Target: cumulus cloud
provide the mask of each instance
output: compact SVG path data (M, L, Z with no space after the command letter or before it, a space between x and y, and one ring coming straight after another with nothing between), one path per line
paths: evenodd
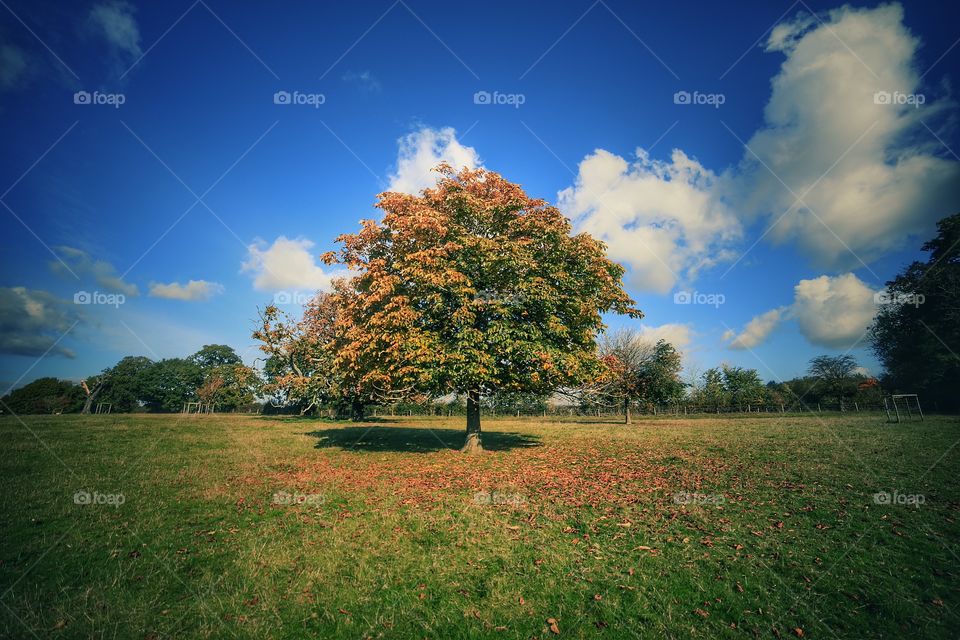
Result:
M112 49L119 55L132 61L140 57L142 53L139 28L133 14L135 9L129 4L121 1L97 3L92 7L89 17L89 22L94 33L103 38Z
M476 150L459 142L454 129L450 127L439 129L424 127L403 137L398 140L399 149L396 169L391 175L387 191L402 192L417 195L424 189L436 185L437 174L431 170L443 161L457 169L467 167L472 169L481 166L482 162Z
M926 103L918 108L906 97L922 95L915 57L919 42L903 24L903 8L893 3L873 9L839 8L824 16L825 26L807 16L776 26L767 42L767 51L786 55L780 71L772 80L772 93L764 112L764 124L747 142L748 149L730 184L743 211L766 218L770 225L783 215L770 234L772 240L795 242L821 266L845 268L872 260L914 238L928 235L937 219L953 213L960 195L960 163L946 157L948 152L920 122L929 122L955 104L928 94L918 98Z
M27 67L27 57L24 51L15 45L9 44L0 44L0 90L7 90L16 88L26 73Z
M778 325L787 320L797 320L801 334L812 344L837 349L851 349L861 340L876 314L876 291L872 289L851 272L834 277L824 275L813 279L801 280L794 289L794 302L789 306L770 310L751 319L740 334L730 330L724 333L723 339L731 349L745 349L752 348L762 343Z
M640 291L666 292L679 281L696 278L698 271L730 260L742 236L741 223L764 222L770 241L795 243L818 266L845 271L930 234L935 221L954 212L960 197L960 165L929 131L955 103L931 94L922 96L923 106L915 107L921 86L916 66L917 41L904 26L902 8L895 4L872 9L839 8L824 15L822 22L807 14L775 26L766 43L766 52L785 57L773 80L762 126L746 138L748 147L737 165L716 173L678 149L667 162L654 160L641 148L632 162L601 149L582 160L574 185L558 193L561 207L583 229L609 243L612 257L630 268L628 284Z
M692 330L690 325L679 323L669 323L657 326L643 325L640 329L640 336L645 340L655 343L661 339L673 345L677 350L682 351L686 349L690 344L692 337Z
M190 280L185 284L174 282L168 284L158 283L151 283L149 295L155 297L187 301L203 301L223 292L225 288L219 283L202 280Z
M652 160L646 150L639 148L632 163L600 148L580 163L575 185L560 192L558 196L560 207L580 228L608 244L610 257L629 267L628 281L637 290L666 293L680 280L693 280L699 271L734 257L731 247L742 233L737 217L717 198L715 186L717 176L680 150L674 150L670 161Z
M39 357L48 352L70 358L75 356L74 352L59 343L60 339L80 318L73 304L69 301L60 299L46 291L27 289L23 287L0 287L0 353L6 354Z
M329 289L333 278L338 276L338 272L326 272L317 262L310 250L314 245L312 241L302 238L290 239L281 235L268 247L262 240L248 246L248 256L241 269L252 274L254 287L259 290L274 291L285 289L294 289L317 290Z
M836 277L821 276L815 279L803 280L795 287L795 298L792 311L798 322L802 334L813 344L834 348L849 348L862 339L866 330L876 315L875 291L850 272Z
M54 272L68 275L71 271L79 277L91 276L96 284L107 291L121 293L129 297L140 295L138 288L135 284L125 282L117 272L114 266L108 262L94 259L86 252L79 249L67 246L58 246L56 250L62 261L52 261L48 264Z

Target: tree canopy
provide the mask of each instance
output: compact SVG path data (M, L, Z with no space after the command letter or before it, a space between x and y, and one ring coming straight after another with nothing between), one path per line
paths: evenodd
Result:
M960 411L960 397L956 395L957 382L960 377L960 267L960 212L939 221L937 236L924 244L921 249L929 254L925 262L914 261L885 286L878 314L872 327L870 337L873 350L887 372L886 386L904 392L916 392L932 400L940 410Z
M641 317L622 285L623 267L607 259L605 245L587 234L573 234L570 221L545 201L528 197L520 186L484 169L454 171L448 164L439 166L440 182L418 195L381 193L376 206L384 211L383 221L365 220L359 233L340 236L341 249L324 255L325 262L344 264L357 275L336 285L347 316L343 346L337 355L337 362L374 393L383 396L419 391L464 393L468 399L467 451L480 447L479 395L500 391L547 392L587 380L598 370L595 337L604 327L601 314L610 311Z

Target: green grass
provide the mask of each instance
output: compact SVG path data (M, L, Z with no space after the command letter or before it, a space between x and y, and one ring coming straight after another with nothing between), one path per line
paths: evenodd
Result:
M960 479L960 419L944 418L894 425L863 415L661 418L625 425L500 419L484 421L486 454L461 456L462 419L400 418L365 424L227 416L50 416L0 419L2 481L0 531L0 636L15 638L292 638L773 637L841 638L956 637L960 634ZM923 496L923 505L875 504L875 492ZM75 504L76 492L123 495L123 504ZM276 504L277 492L306 497L303 504ZM676 494L694 494L694 503L679 505ZM547 619L555 619L560 636L550 631Z

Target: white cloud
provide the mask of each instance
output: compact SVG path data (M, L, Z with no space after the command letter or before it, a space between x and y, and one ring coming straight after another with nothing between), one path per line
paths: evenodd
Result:
M6 90L15 88L24 76L27 68L27 57L24 51L15 45L9 44L2 44L0 47L0 90Z
M62 337L80 317L76 307L69 301L60 299L45 291L27 289L23 287L0 287L0 353L36 357L40 357L47 353L62 355L71 359L75 356L74 352L59 343Z
M312 241L302 238L290 239L284 236L280 236L268 247L261 241L248 245L248 260L242 264L242 271L253 273L255 288L259 290L274 291L285 289L324 290L329 289L333 278L338 276L339 272L326 272L317 262L310 250L314 245Z
M95 33L104 38L111 47L119 54L129 57L131 61L139 58L142 54L139 29L133 14L134 9L130 4L120 1L98 3L92 7L89 17L90 23Z
M789 306L770 310L751 319L740 334L730 330L726 331L722 338L730 349L741 349L752 348L762 343L781 322L792 319L797 321L801 333L811 344L838 349L850 349L862 340L876 313L875 291L850 272L834 277L825 275L812 279L802 280L795 286L793 303Z
M767 240L796 243L817 265L847 270L930 234L935 221L954 212L960 197L960 166L920 121L935 129L941 116L956 104L929 94L920 109L908 104L877 104L875 93L906 96L922 90L916 64L917 41L903 25L903 8L895 4L872 9L839 8L823 16L824 24L807 14L773 28L765 49L785 56L764 111L764 125L750 136L740 164L717 174L677 149L669 161L654 161L640 148L633 163L601 149L582 160L575 185L559 193L560 207L584 229L608 243L611 256L629 267L628 283L638 290L664 293L680 281L696 278L698 271L731 260L741 237L741 222L763 220L764 228L774 225ZM794 194L801 196L807 206L796 204Z
M98 286L110 292L118 292L130 297L139 295L138 287L134 284L125 282L112 264L103 260L94 260L87 252L68 246L58 246L56 250L62 261L52 261L48 264L54 272L62 274L69 274L71 270L77 277L91 276Z
M679 351L685 350L690 344L692 337L692 330L690 325L678 323L669 323L657 326L643 325L640 329L640 337L648 341L655 343L661 339L671 344Z
M795 299L792 310L799 324L801 333L813 344L834 348L849 348L862 338L876 314L875 292L851 272L835 277L821 276L815 279L803 280L795 287Z
M828 13L823 26L808 16L778 25L767 42L767 51L782 52L786 57L778 74L772 80L772 93L764 112L765 125L747 142L749 148L730 185L743 211L768 218L769 225L790 209L769 235L775 241L794 241L819 265L842 268L860 264L857 257L868 262L918 236L927 236L937 219L953 213L960 195L960 163L944 158L947 152L920 121L935 127L933 119L953 104L926 93L920 109L908 104L878 104L875 95L880 91L904 96L920 94L921 88L915 57L919 42L905 27L901 5L893 4L871 9L839 8ZM799 204L784 184L810 207Z
M717 176L680 150L674 150L670 161L653 160L643 148L636 150L636 160L631 164L621 157L599 149L581 162L575 185L558 193L559 207L573 219L579 228L607 243L611 257L629 267L628 283L638 290L666 293L679 281L693 280L699 271L735 257L730 248L741 235L741 227L733 212L717 198L715 186Z
M172 282L168 284L158 283L151 283L149 292L150 296L162 298L189 301L198 301L207 300L214 295L221 294L225 290L221 284L202 280L191 280L184 284Z
M753 348L763 342L781 322L785 314L786 308L776 308L755 317L749 321L740 334L736 334L733 330L727 330L723 336L723 340L729 341L728 347L737 350Z
M399 149L396 169L390 176L390 181L387 191L407 193L417 195L424 189L435 185L438 174L431 170L444 161L458 170L464 167L475 168L481 166L482 162L476 150L472 147L463 145L456 139L456 131L450 127L439 129L424 127L403 137L398 140Z

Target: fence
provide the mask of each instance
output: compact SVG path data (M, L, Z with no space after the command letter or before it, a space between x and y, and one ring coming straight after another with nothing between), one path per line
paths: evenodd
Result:
M697 403L680 403L631 407L631 416L651 415L762 414L868 413L885 411L882 402L804 403L792 403L727 405L716 405ZM542 417L566 417L625 418L622 409L577 407L573 406L553 406L542 409L511 409L484 407L481 412L487 417ZM400 407L382 406L367 407L365 414L369 417L444 417L465 416L465 407L433 406Z

